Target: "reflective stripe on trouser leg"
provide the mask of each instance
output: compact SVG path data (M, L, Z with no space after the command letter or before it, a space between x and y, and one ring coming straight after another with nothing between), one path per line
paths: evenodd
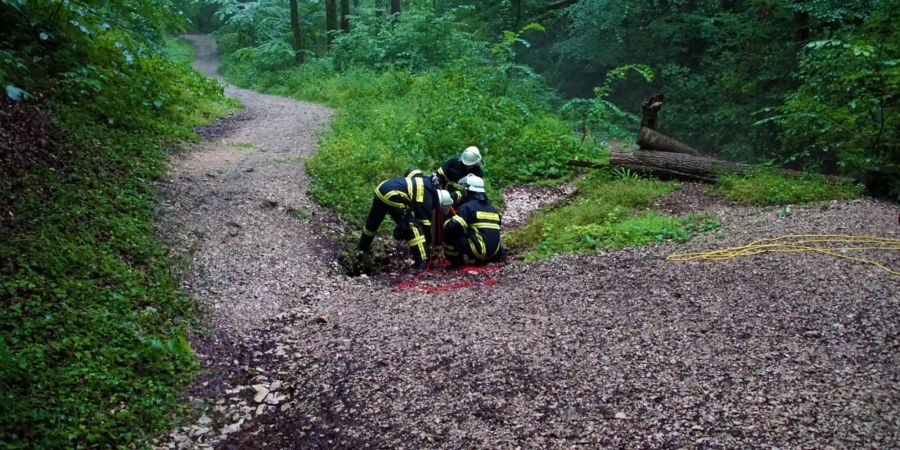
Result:
M408 242L414 260L419 261L423 261L427 259L427 252L425 246L426 240L425 236L421 234L420 230L416 224L410 224L410 230L412 234L412 238Z
M476 233L473 233L474 237L470 235L469 245L474 257L480 260L485 259L486 255L486 247L483 239L480 233L478 233L476 228Z

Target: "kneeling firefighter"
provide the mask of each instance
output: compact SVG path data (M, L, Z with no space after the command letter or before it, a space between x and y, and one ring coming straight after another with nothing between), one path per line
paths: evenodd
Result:
M423 270L428 262L432 229L431 219L436 205L449 206L453 203L450 194L444 190L436 189L429 177L424 176L421 171L410 169L404 177L387 179L376 188L372 206L365 223L357 249L369 253L374 236L388 213L396 224L393 235L397 239L406 240L410 247L411 254L415 262L414 270Z
M500 234L501 224L501 217L496 208L489 202L485 192L483 179L474 175L469 175L458 181L461 185L466 186L466 191L456 215L445 221L443 231L444 247L444 255L454 268L464 264L464 255L468 256L480 264L498 260L503 257Z

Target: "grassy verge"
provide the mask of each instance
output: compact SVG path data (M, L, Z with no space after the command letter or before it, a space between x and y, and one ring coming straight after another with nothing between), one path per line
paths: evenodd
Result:
M45 153L19 155L28 162L4 166L0 184L4 220L0 222L0 299L0 439L6 448L127 448L165 429L179 403L179 388L191 379L196 362L186 338L191 319L191 304L170 274L171 261L155 236L153 210L158 197L152 183L164 175L167 166L163 142L193 137L192 126L210 122L234 106L223 98L221 87L159 56L136 60L130 75L136 85L153 83L157 104L140 110L141 90L118 79L98 83L97 94L90 101L64 102L34 107L46 111L46 133L30 135L16 126L16 109L3 131L15 145L0 150L14 152L37 146ZM65 100L66 91L54 95ZM121 111L107 108L119 104Z
M693 215L674 217L641 209L651 206L659 198L677 188L676 183L632 178L616 179L607 171L594 171L578 183L580 194L573 202L562 206L550 208L523 227L507 235L507 243L511 248L523 250L526 259L538 259L564 252L591 253L599 250L649 244L666 240L687 241L694 232L707 231L718 227L718 222L706 215Z
M862 195L864 187L857 184L848 184L830 180L818 175L808 175L801 177L793 177L771 171L759 170L740 174L724 174L719 177L719 184L712 190L717 194L737 202L754 205L792 204L834 199L849 199Z

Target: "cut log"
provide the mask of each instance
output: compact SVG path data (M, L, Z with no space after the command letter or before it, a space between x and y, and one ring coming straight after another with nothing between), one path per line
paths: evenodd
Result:
M680 153L640 150L625 150L611 149L609 153L609 166L614 167L623 167L635 170L650 172L659 175L684 179L714 182L719 172L730 172L741 173L753 168L754 166L730 162L722 160Z
M700 152L693 148L679 141L647 127L641 127L636 142L639 147L643 150L655 150L665 152L681 153L696 156L701 156Z
M609 149L609 164L604 164L581 160L569 160L568 165L596 169L610 167L622 167L638 171L652 173L662 178L672 178L708 182L713 183L717 181L717 175L724 172L739 173L762 168L759 166L737 163L706 157L667 152L650 151L635 149ZM820 175L831 183L852 184L858 182L852 178L828 175ZM785 169L767 168L765 170L793 177L802 177L804 173Z

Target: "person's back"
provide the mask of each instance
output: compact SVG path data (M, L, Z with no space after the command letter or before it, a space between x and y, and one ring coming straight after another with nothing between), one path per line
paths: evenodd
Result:
M476 194L462 205L456 212L467 222L470 240L475 258L481 261L490 260L499 254L501 239L501 227L502 221L499 212L487 199L483 194Z

